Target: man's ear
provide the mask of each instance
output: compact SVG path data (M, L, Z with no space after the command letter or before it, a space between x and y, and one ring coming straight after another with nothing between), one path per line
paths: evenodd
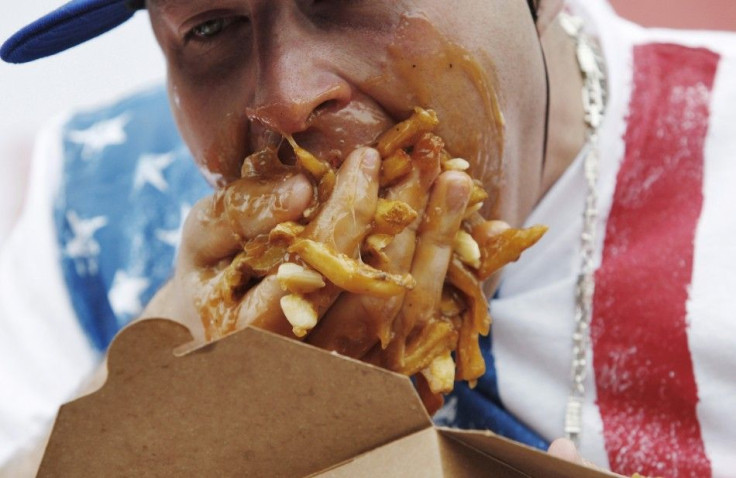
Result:
M540 37L544 34L547 28L554 20L563 8L564 6L564 0L538 0L537 5L537 16L536 27Z

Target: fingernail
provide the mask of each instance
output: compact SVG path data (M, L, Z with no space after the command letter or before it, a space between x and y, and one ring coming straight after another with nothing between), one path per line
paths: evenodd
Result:
M447 210L452 213L456 213L464 210L467 204L469 198L470 190L469 184L465 177L461 176L462 172L457 174L453 174L453 177L448 178L447 192L446 196Z
M368 172L368 171L376 169L380 166L380 157L377 150L370 148L365 147L361 151L361 167Z
M290 177L279 185L276 195L280 197L283 202L291 206L295 205L291 203L296 203L297 207L301 205L308 204L312 197L313 193L313 187L309 180L301 174Z
M305 176L301 174L299 174L289 177L281 183L278 187L279 191L283 193L298 193L305 190L311 189L311 184Z

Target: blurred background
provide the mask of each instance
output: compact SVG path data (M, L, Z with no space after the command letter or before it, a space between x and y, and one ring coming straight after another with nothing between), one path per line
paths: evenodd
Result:
M26 184L33 139L40 126L51 117L71 108L82 108L110 101L123 94L163 80L165 72L162 58L149 27L147 13L139 11L131 21L91 42L38 62L22 65L10 65L0 62L0 142L0 246L21 207ZM647 26L682 28L736 30L736 0L610 0L616 10L623 16ZM0 19L0 42L4 40L21 27L62 4L61 0L32 0L34 1L5 3Z
M0 60L0 166L0 246L5 238L22 205L34 137L39 128L52 117L73 108L82 108L110 101L123 94L163 80L165 72L162 56L150 30L147 13L138 11L132 19L111 32L81 46L36 62L18 65L8 65ZM30 1L2 2L0 9L0 42L3 42L17 30L48 12L58 8L66 0L32 0Z

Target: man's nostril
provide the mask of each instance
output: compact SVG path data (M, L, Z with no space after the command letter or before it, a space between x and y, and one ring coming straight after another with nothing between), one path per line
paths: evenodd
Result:
M313 122L317 120L321 115L326 114L333 113L338 110L343 106L344 106L340 100L334 99L329 99L321 103L315 108L310 113L306 123L307 127L311 126Z
M316 107L313 112L312 116L318 115L322 112L333 111L339 109L341 106L341 102L336 99L331 99L323 102Z

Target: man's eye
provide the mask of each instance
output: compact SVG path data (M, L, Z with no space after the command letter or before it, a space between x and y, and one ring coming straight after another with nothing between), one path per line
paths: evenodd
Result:
M198 25L193 28L190 33L195 37L199 39L208 39L213 37L220 33L226 26L226 20L222 18L215 19L209 20Z

